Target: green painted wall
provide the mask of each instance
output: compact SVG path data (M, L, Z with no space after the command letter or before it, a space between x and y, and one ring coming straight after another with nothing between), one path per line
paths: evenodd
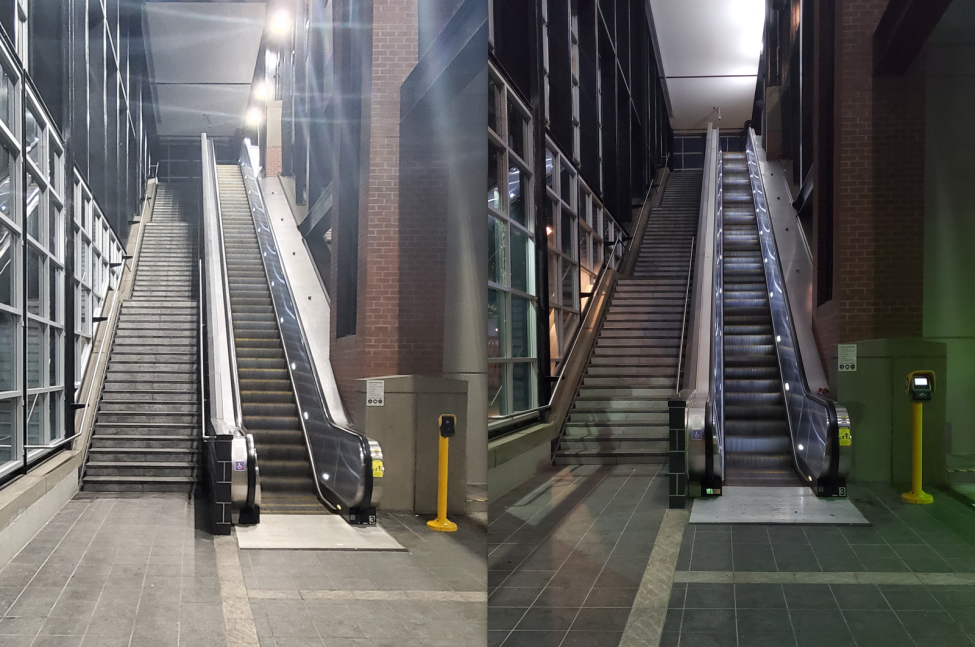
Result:
M946 402L946 451L953 453L975 453L975 153L972 149L975 102L975 46L958 43L956 37L953 42L934 42L929 44L927 55L928 72L925 176L926 192L924 305L923 335L927 339L945 343L947 347L947 388L942 394Z

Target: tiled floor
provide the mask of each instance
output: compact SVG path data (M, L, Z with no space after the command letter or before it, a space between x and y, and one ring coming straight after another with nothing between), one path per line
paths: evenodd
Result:
M675 583L661 646L747 646L918 647L975 645L975 587L968 585L941 586L876 584ZM933 506L904 505L895 487L861 485L850 488L852 499L874 526L868 528L796 526L686 526L677 569L683 571L774 573L875 573L877 579L902 577L896 573L975 573L975 514L965 504L936 490Z
M866 527L688 525L685 530L677 570L711 571L806 572L879 572L975 573L975 515L956 500L935 490L935 503L929 506L910 506L901 502L898 490L888 486L851 486L851 499L874 526Z
M489 533L489 645L548 647L617 647L668 503L666 477L658 475L659 465L606 467L580 466L541 473L522 486L491 503Z
M426 528L425 519L411 515L381 515L380 524L410 552L380 552L241 550L240 559L261 647L304 647L479 646L485 644L487 630L485 597L487 574L484 558L486 542L484 528L463 518L452 519L460 525L457 533L436 533Z
M0 647L231 647L225 632L224 603L214 541L197 518L199 508L182 496L135 498L78 498L69 502L0 573ZM459 532L450 534L430 532L421 517L384 514L380 522L409 552L403 553L267 550L238 551L239 561L261 647L419 647L460 644L475 647L486 644L486 535L484 527L458 518Z
M67 504L0 573L0 644L4 647L133 647L180 646L220 647L225 641L223 613L212 538L205 532L195 529L194 506L184 498L165 497L137 499L74 499Z

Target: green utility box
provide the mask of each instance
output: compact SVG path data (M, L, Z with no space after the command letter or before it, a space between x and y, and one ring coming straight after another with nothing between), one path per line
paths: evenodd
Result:
M856 342L855 354L841 347L839 357L830 362L831 383L837 385L836 399L848 408L851 419L853 461L849 481L854 482L883 482L901 484L910 483L912 471L912 404L905 382L907 375L913 371L924 370L932 371L938 376L937 393L923 406L923 479L925 485L945 485L945 448L946 394L950 386L947 382L947 344L914 338L896 338Z

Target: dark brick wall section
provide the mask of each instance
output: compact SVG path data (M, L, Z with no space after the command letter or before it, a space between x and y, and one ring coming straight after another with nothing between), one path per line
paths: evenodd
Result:
M834 270L833 299L818 308L814 324L823 357L835 358L837 343L896 336L921 336L922 330L925 92L923 59L919 58L904 76L875 78L872 73L872 35L888 0L846 0L837 3L835 42L834 156L833 163L834 193Z
M404 373L418 363L423 367L422 357L431 350L428 344L415 342L401 327L398 307L401 291L417 277L401 275L401 238L411 236L411 249L423 250L427 242L405 222L400 213L400 87L417 62L418 40L417 5L415 0L373 0L371 84L364 84L363 125L363 159L359 228L358 313L356 334L335 339L335 309L333 313L331 358L340 393L348 412L353 415L356 380L366 377ZM434 323L428 334L438 339L442 348L442 320L438 330ZM439 309L433 304L424 304L424 311L443 311L442 300ZM442 373L442 360L437 360L435 373Z

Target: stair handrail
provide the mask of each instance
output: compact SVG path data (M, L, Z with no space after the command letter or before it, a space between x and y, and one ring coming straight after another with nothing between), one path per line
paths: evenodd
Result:
M695 253L696 237L691 236L690 249L684 303L680 339L678 349L678 362L675 381L675 393L679 394L681 390L681 382L682 364L684 353L684 345L688 311L690 300L690 288L692 280L695 257Z
M236 350L231 319L230 295L221 212L217 180L216 159L213 145L204 132L201 138L203 198L203 248L200 252L207 271L201 278L201 287L205 287L207 303L206 313L209 325L207 331L208 339L215 341L206 345L210 392L210 415L206 424L210 424L215 435L241 435L246 433L242 418L242 408L238 380Z
M539 410L551 408L557 391L562 381L565 371L566 362L573 353L583 327L583 323L588 315L589 311L594 300L593 296L598 292L601 284L607 274L607 270L611 267L610 261L606 260L601 266L591 292L590 291L586 305L580 310L579 322L574 331L568 347L563 354L559 369L559 374L550 394L549 403L543 407L538 407ZM618 248L623 248L626 242L633 239L630 237L619 236L611 243L603 243L610 248L608 253L604 252L604 259L614 259Z
M381 499L382 490L383 454L379 443L348 427L336 423L329 410L314 359L308 349L308 339L295 305L295 298L278 252L279 246L270 223L263 191L257 178L257 165L249 138L242 142L239 165L270 291L291 381L298 406L308 454L315 476L313 480L320 500L331 508L343 514L350 523L376 524L376 507ZM343 459L357 454L355 464Z
M850 423L845 408L810 390L798 344L786 282L783 276L777 244L768 209L767 199L759 165L754 131L750 128L745 150L755 210L759 241L764 259L763 267L769 296L769 304L777 359L781 376L795 464L804 480L822 496L845 495L845 474L841 465L839 430L841 421L847 429Z

